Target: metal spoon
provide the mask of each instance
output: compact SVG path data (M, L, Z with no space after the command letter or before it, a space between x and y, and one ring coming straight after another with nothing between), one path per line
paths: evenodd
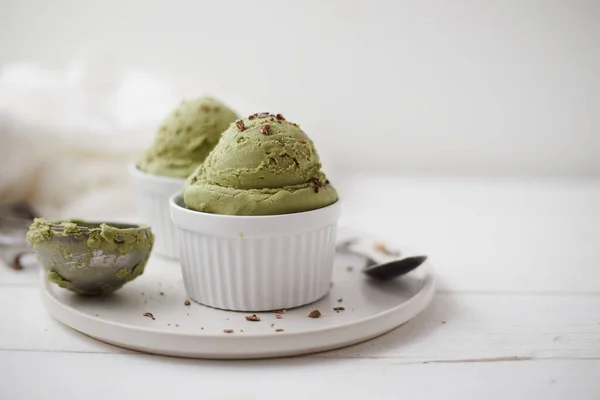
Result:
M26 240L26 234L30 225L37 214L31 206L25 203L8 203L4 204L0 204L0 263L2 261L15 270L19 270L23 268L21 261L22 257L29 253L34 253L33 249Z
M377 279L386 280L401 276L406 274L417 268L427 260L427 256L423 255L401 256L400 251L390 251L381 243L376 243L371 247L367 246L356 239L351 239L341 243L336 247L336 251L343 253L357 255L365 259L365 266L362 270L367 276Z
M427 257L426 255L422 255L418 256L411 256L402 258L395 261L388 262L365 267L363 270L364 273L373 278L384 280L390 279L407 274L418 267L426 261Z

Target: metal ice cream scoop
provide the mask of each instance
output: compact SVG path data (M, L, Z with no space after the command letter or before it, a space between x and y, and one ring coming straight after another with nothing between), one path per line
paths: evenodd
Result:
M153 236L149 226L133 224L111 223L95 223L79 221L71 221L69 230L61 223L36 220L28 232L37 234L33 245L40 263L45 270L48 280L63 288L85 295L97 295L109 293L119 289L128 282L142 274L152 248Z

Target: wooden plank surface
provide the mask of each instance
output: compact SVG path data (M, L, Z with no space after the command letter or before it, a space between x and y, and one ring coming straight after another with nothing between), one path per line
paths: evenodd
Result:
M134 393L144 398L177 398L185 396L212 399L426 398L545 399L600 399L600 186L598 181L500 179L412 178L357 176L336 183L345 203L343 222L427 251L435 267L439 290L430 307L415 319L388 334L365 343L324 353L290 359L236 362L189 360L144 355L104 344L66 328L47 315L39 299L39 272L35 267L16 272L0 265L0 399L41 398L51 386L65 399L85 397L95 399Z
M150 355L23 352L0 352L0 364L3 374L3 383L0 387L0 398L13 400L46 398L103 400L107 398L256 400L357 399L395 400L400 399L482 399L490 400L522 399L562 400L566 399L595 400L600 392L600 361L542 360L518 362L504 361L475 363L471 362L409 365L398 364L385 359L358 359L349 361L333 359L293 358L258 362L254 361L208 361L168 358Z

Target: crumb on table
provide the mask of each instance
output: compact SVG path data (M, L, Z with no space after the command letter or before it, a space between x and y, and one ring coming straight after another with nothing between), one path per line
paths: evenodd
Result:
M151 318L153 320L155 320L155 318L152 313L148 312L147 312L143 314L143 316Z

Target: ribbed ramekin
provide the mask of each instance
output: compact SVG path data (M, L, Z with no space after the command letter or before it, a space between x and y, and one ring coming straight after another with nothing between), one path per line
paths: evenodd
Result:
M131 165L129 169L131 174L136 192L137 208L143 223L150 225L152 230L155 235L154 253L166 257L174 259L179 259L179 233L171 221L169 206L169 199L175 193L181 192L185 179L167 177L154 175L143 172L135 165Z
M184 283L188 296L199 303L222 309L241 311L262 311L292 308L313 302L326 295L330 289L333 267L337 224L342 206L339 201L321 209L292 214L265 216L237 216L203 213L187 209L183 203L181 195L174 195L170 201L172 221L179 230L181 249L180 253Z

